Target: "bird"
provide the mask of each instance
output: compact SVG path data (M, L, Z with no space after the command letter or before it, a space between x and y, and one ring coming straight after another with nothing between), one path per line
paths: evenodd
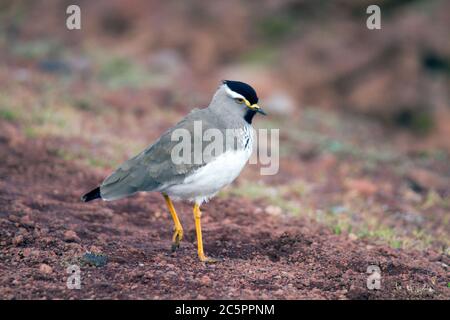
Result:
M253 147L253 133L252 120L256 114L268 115L258 104L259 99L254 88L245 82L230 80L223 80L219 85L210 102L206 108L194 109L175 125L166 131L155 141L138 154L122 164L97 187L81 197L82 201L87 202L97 199L102 199L108 201L120 199L134 194L138 192L161 192L173 220L174 226L174 231L172 239L172 252L177 250L183 237L183 228L172 201L185 200L192 202L197 241L197 252L199 260L203 262L216 262L220 259L211 258L205 255L203 247L200 206L212 198L223 188L229 185L238 177L251 155ZM204 139L204 133L210 129L225 136L219 148L208 157L201 157L199 161L191 161L199 151L205 153L206 148L204 143L197 150L194 143ZM174 161L173 152L180 140L173 137L175 132L182 132L190 134L190 142L194 142L186 151L186 159L190 161ZM229 130L237 132L236 139L226 139L226 135ZM195 129L197 123L201 123L201 131Z

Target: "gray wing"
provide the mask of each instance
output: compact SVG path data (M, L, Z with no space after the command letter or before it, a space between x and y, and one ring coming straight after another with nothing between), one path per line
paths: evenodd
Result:
M193 171L206 164L207 160L203 159L202 163L196 164L192 163L186 164L174 164L171 158L171 154L173 147L180 141L172 141L171 137L174 130L179 129L185 129L192 133L194 132L194 121L201 120L203 131L209 128L216 128L218 119L210 114L209 109L197 109L188 114L185 118L173 127L165 132L155 143L149 146L139 154L123 163L118 169L105 179L100 188L102 198L106 200L112 200L125 197L139 191L154 191L163 185L175 184L183 180L188 172ZM196 137L191 134L191 147ZM193 152L193 146L191 149L191 157Z

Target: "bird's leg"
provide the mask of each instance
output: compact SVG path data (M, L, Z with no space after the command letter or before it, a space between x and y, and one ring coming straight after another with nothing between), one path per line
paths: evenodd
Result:
M176 251L178 248L183 237L183 229L172 202L169 196L165 194L163 194L164 197L168 208L170 212L174 222L174 232L172 240L172 251Z
M197 236L198 254L200 261L205 262L217 262L218 260L206 257L203 250L202 232L201 227L201 213L199 204L195 203L193 208L193 212L195 220L196 234Z

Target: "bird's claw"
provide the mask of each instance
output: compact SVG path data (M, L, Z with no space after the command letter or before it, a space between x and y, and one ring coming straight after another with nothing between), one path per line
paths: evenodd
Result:
M221 261L221 259L216 258L212 258L208 257L203 254L199 254L199 258L201 262L208 263L216 263Z
M174 252L179 248L181 240L182 240L183 236L183 229L181 228L175 228L175 229L172 240L172 245L171 249L173 253Z

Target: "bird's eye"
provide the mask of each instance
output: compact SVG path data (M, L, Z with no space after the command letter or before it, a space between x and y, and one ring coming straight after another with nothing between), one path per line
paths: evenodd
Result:
M244 101L244 99L240 98L235 98L235 101L240 104L242 104Z

